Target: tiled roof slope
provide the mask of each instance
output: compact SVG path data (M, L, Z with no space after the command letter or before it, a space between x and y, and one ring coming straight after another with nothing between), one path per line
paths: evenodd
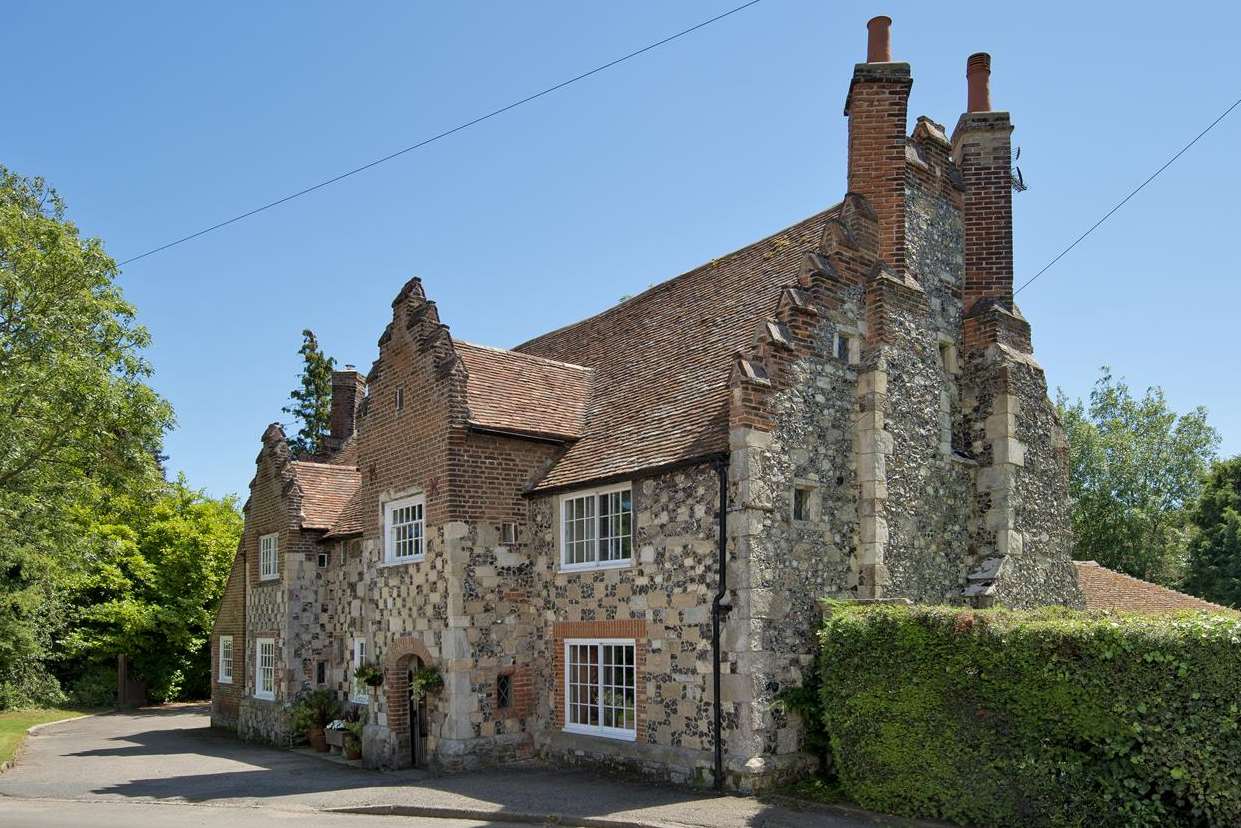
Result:
M1078 581L1085 598L1087 609L1102 609L1141 613L1163 613L1184 610L1202 610L1236 614L1234 610L1121 573L1102 566L1094 561L1075 561Z
M510 432L563 439L575 439L581 436L590 389L592 372L587 368L525 354L497 349L454 340L454 350L465 366L468 375L467 401L470 425Z
M302 527L309 529L330 529L337 520L360 486L360 475L357 469L349 466L301 461L292 461L295 479L302 494Z
M804 220L769 237L652 288L600 314L521 344L513 350L594 369L594 385L582 438L569 449L536 488L543 489L582 483L728 451L728 381L734 352L750 345L757 323L775 312L780 287L795 285L804 254L817 246L825 222L837 212L838 206Z
M353 494L341 512L338 518L324 537L329 538L343 537L360 534L363 530L362 521L363 508L361 491L360 486Z

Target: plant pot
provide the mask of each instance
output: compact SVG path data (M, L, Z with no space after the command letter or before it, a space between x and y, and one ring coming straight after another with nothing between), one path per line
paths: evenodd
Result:
M345 759L350 760L360 760L362 755L360 742L352 738L347 738L344 742L343 750Z
M309 744L316 752L328 752L329 748L324 728L311 728L306 731L306 737Z

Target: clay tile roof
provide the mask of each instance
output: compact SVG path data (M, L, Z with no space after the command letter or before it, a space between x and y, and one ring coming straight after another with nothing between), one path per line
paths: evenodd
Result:
M769 237L652 288L596 316L549 333L518 346L513 350L593 368L593 389L583 437L569 448L536 488L543 489L578 484L724 453L728 447L729 376L734 353L750 346L757 323L773 314L782 288L796 283L804 253L817 247L824 224L839 210L838 206L804 220Z
M454 349L467 370L467 402L470 424L477 427L558 439L575 439L581 436L591 384L592 370L563 362L454 340Z
M324 538L335 538L361 534L363 530L362 514L363 516L362 491L359 487L342 510L337 520L326 534Z
M309 529L330 529L337 520L360 486L360 474L355 467L303 461L292 461L294 475L301 493L302 527Z
M1093 561L1075 561L1078 583L1085 597L1087 609L1113 610L1140 613L1163 613L1187 610L1203 610L1212 612L1237 613L1234 610L1106 568Z

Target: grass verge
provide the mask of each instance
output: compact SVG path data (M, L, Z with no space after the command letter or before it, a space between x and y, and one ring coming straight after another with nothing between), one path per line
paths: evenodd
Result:
M26 735L26 731L34 725L73 717L86 715L89 711L61 708L41 708L0 712L0 766L12 760Z

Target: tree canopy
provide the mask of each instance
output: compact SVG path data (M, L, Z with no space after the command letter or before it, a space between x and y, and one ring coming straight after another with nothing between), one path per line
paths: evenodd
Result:
M166 483L160 464L164 433L175 423L171 406L148 385L152 372L143 352L150 340L116 283L117 268L98 239L84 238L65 214L65 203L42 179L21 177L0 165L0 433L6 435L0 447L0 708L60 701L60 679L80 679L84 664L112 664L118 652L127 651L158 695L188 684L187 664L203 658L204 629L220 593L241 523L233 499L213 500L189 489L185 482Z
M1185 588L1208 600L1241 609L1241 456L1214 464L1200 497L1189 515L1195 534L1189 544L1189 563Z
M1104 367L1087 401L1068 402L1061 393L1056 403L1069 440L1075 559L1090 559L1133 576L1173 585L1184 575L1188 509L1201 492L1202 480L1219 442L1218 433L1208 424L1206 410L1200 407L1180 416L1170 409L1162 389L1151 387L1139 399Z
M282 409L285 413L294 415L301 424L295 437L289 441L290 449L298 456L314 456L323 452L325 439L329 433L331 409L332 377L335 361L323 353L312 330L303 330L303 343L299 351L303 358L303 369L299 377L299 385L289 393L293 404Z

